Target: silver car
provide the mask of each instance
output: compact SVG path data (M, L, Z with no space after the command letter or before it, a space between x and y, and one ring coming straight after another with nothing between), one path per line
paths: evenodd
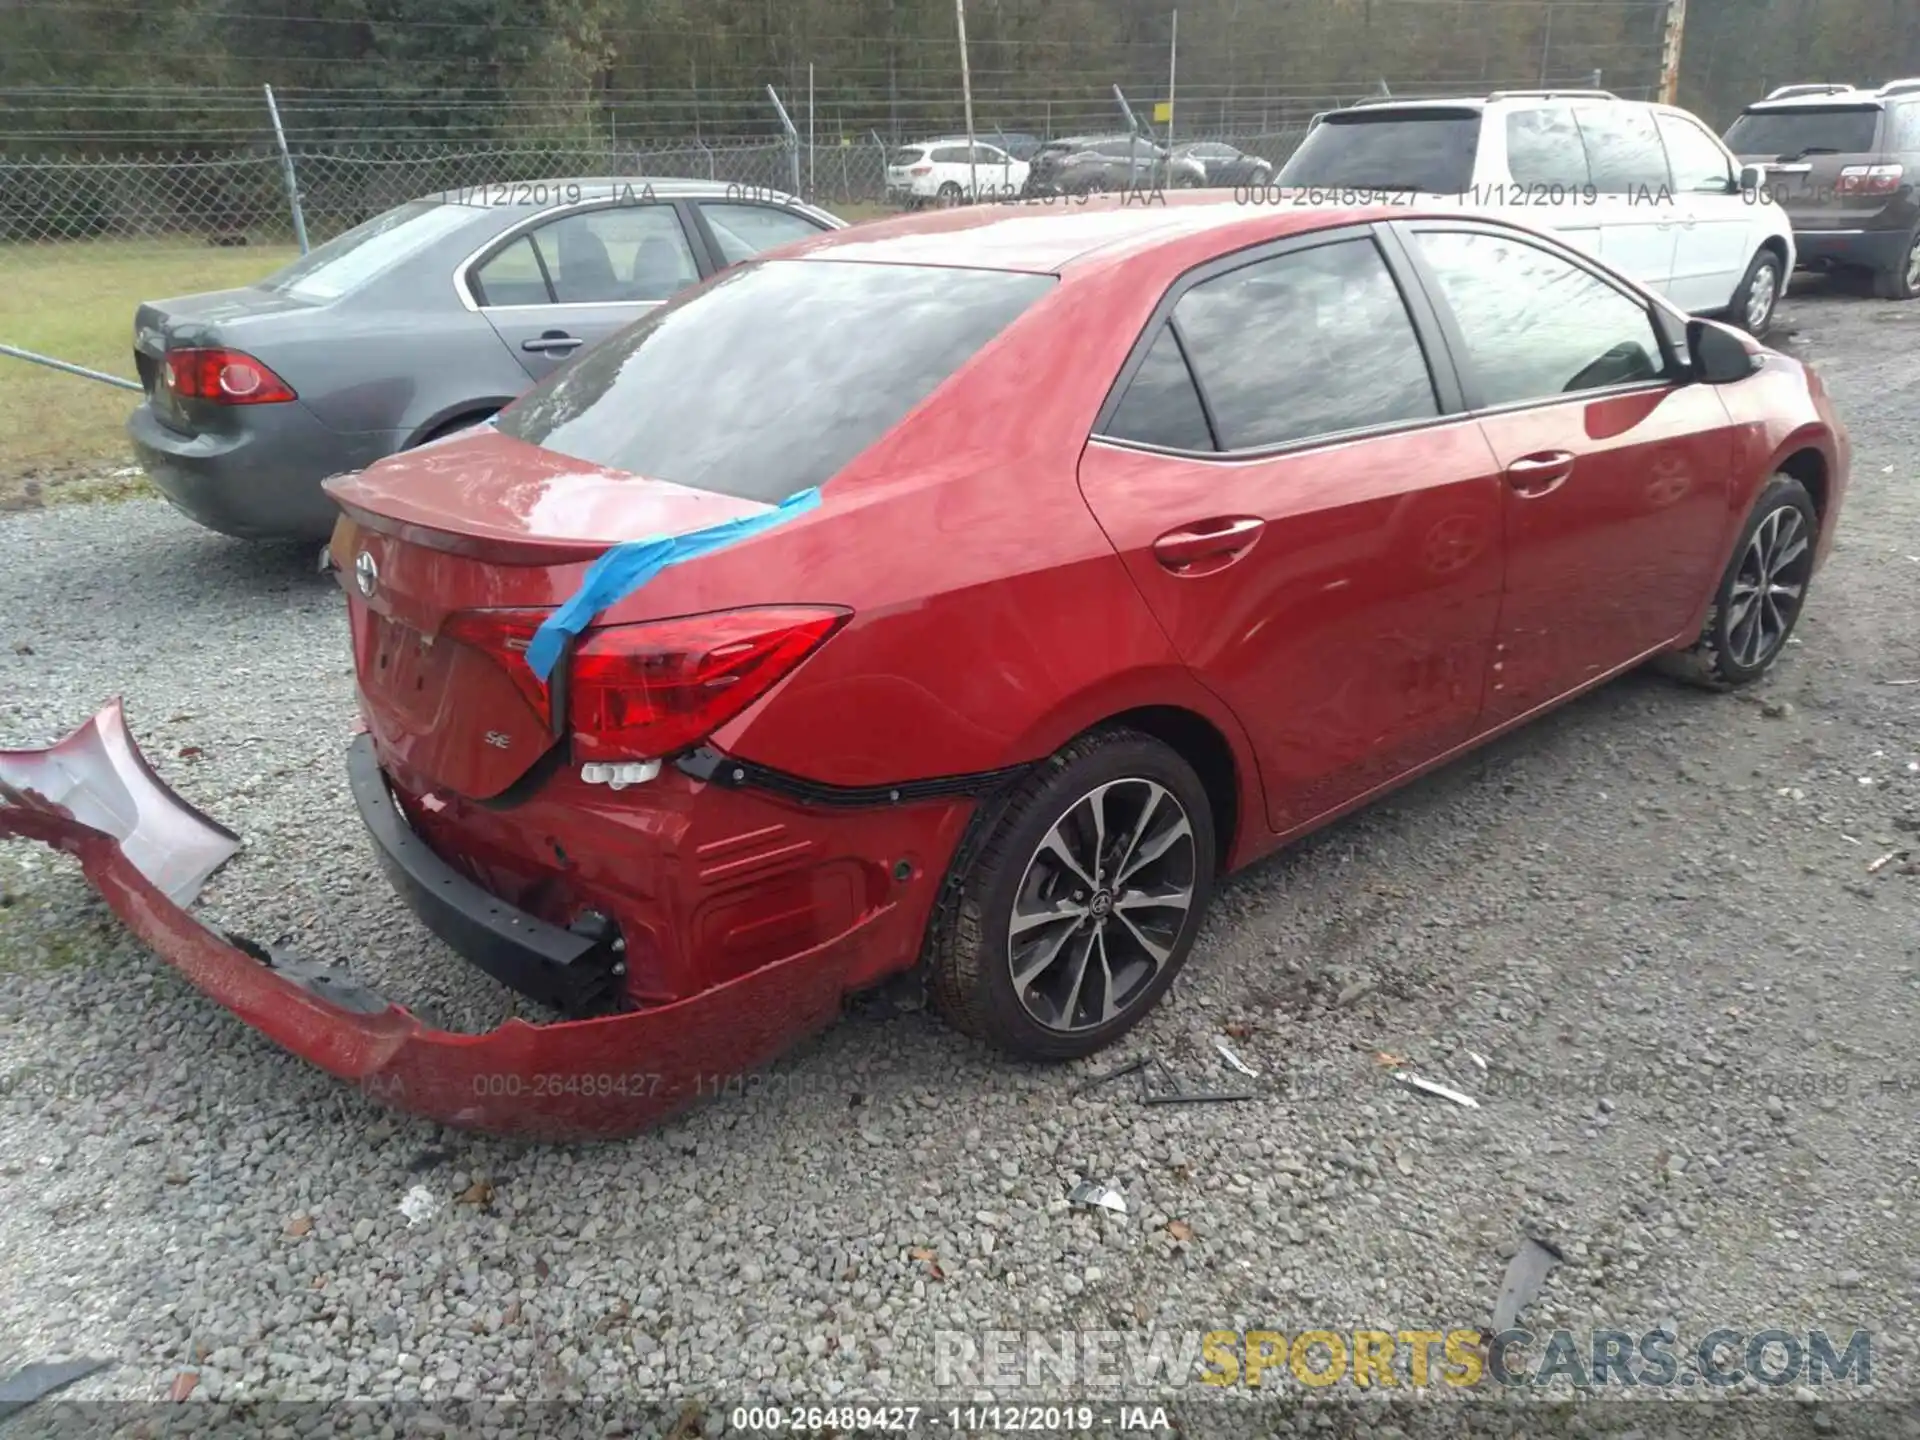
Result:
M320 481L485 421L534 380L688 287L751 255L845 225L834 215L783 194L715 182L621 177L491 185L422 197L379 215L251 286L144 303L135 312L134 355L146 396L126 426L146 475L176 507L205 527L244 539L320 539L330 534L337 514Z

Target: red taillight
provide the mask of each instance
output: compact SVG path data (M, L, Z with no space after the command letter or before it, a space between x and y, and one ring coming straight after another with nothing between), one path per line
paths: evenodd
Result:
M1862 196L1895 194L1900 189L1904 171L1902 166L1901 165L1849 166L1842 170L1838 181L1837 190L1841 195Z
M236 350L219 347L168 350L165 359L167 386L178 396L227 405L282 403L296 399L294 392L270 369L256 358Z
M577 756L583 760L664 758L706 739L766 693L847 621L848 611L815 607L767 607L608 627L582 635L569 662L567 680L569 716Z
M547 687L527 664L526 651L530 641L551 610L504 610L468 610L451 616L440 631L444 639L455 641L485 654L502 669L546 725L552 721Z
M910 168L909 173L916 176L926 175L932 173L932 165L920 165Z

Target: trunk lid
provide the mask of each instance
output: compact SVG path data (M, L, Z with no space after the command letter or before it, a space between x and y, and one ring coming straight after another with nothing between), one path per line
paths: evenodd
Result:
M193 435L215 427L220 407L178 396L167 383L165 356L168 350L226 345L252 353L271 368L272 358L257 351L262 332L274 317L313 310L312 303L255 287L244 287L139 303L132 328L136 372L156 420L181 434Z
M545 691L519 656L538 621L572 596L593 560L619 542L682 534L770 509L757 502L599 468L483 428L389 458L367 470L328 481L325 487L345 513L329 549L347 597L362 714L380 746L421 777L471 799L491 799L513 786L545 756L559 738L555 723L541 711ZM495 639L474 639L474 612L495 612L482 624Z
M1798 230L1859 229L1861 222L1885 209L1892 197L1885 194L1848 194L1842 192L1842 176L1848 171L1890 163L1893 158L1882 153L1883 108L1876 102L1810 102L1750 109L1728 130L1727 145L1744 164L1760 165L1767 171L1767 190L1789 215Z

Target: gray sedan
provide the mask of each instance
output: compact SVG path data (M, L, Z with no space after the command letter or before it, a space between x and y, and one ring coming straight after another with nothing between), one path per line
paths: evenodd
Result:
M135 316L135 360L147 398L128 419L128 432L145 473L176 507L204 526L240 538L325 538L337 515L320 481L486 420L534 380L707 276L762 251L845 225L837 217L788 196L713 182L632 177L505 184L454 191L402 203L251 286L141 304Z

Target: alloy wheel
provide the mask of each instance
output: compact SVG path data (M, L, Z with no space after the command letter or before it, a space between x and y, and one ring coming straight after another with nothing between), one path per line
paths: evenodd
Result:
M1743 555L1728 597L1727 642L1733 661L1748 669L1760 667L1781 647L1799 611L1811 572L1812 537L1803 512L1790 504L1772 510L1758 525Z
M1906 279L1907 289L1911 292L1920 292L1920 234L1916 236L1906 262Z
M1058 1032L1085 1031L1110 1024L1142 998L1171 958L1193 907L1197 876L1196 838L1186 809L1167 787L1141 777L1103 783L1069 807L1047 832L1027 864L1014 898L1008 931L1007 956L1015 994L1026 1013L1043 1028Z
M1764 329L1774 307L1778 285L1777 274L1773 266L1769 263L1761 266L1755 272L1746 307L1746 318L1749 331L1755 334Z

